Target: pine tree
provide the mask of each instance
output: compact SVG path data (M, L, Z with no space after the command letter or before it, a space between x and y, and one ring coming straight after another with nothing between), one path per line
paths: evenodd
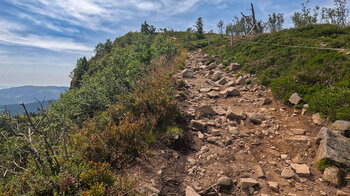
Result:
M198 39L203 39L204 37L203 24L202 17L199 17L196 22L196 25L195 26L197 30L196 35Z

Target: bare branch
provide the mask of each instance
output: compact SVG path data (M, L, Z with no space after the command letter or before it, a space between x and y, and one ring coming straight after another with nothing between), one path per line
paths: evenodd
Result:
M13 163L19 168L23 170L27 171L27 169L20 166L13 160Z

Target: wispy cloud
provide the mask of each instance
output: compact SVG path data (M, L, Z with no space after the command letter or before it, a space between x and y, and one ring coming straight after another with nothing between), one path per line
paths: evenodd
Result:
M52 50L64 50L79 51L90 52L94 49L85 45L74 41L73 39L61 37L56 37L47 35L41 36L43 35L29 34L25 33L26 27L22 25L15 22L11 22L3 20L0 20L0 26L3 28L0 28L0 41L13 44L25 45L29 46L42 48Z
M193 8L201 4L208 3L221 4L228 1L228 0L163 0L154 1L132 0L125 1L105 0L78 0L80 1L72 0L25 0L7 0L17 6L37 15L40 15L54 19L64 21L74 25L94 30L100 30L110 32L113 30L108 27L104 27L106 22L112 22L116 23L123 20L134 17L151 14L157 17L161 15L164 20L169 17L189 11L193 11Z

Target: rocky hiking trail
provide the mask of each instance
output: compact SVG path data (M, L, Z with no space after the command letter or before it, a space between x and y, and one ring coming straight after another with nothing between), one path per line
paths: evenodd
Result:
M339 186L337 168L328 169L324 174L316 168L316 159L320 141L318 135L325 122L315 116L313 118L302 109L286 106L274 99L269 89L256 83L256 78L252 75L234 73L240 68L239 64L232 63L228 69L216 62L208 63L209 56L199 50L188 54L189 58L186 62L185 69L174 76L183 81L183 86L177 94L178 104L184 117L183 125L184 139L172 147L157 143L151 150L148 160L139 160L138 166L132 169L130 173L140 178L140 191L152 195L184 195L189 196L208 195L258 195L262 196L283 195L289 196L324 195L350 195L349 185ZM298 103L301 98L294 94L289 101Z

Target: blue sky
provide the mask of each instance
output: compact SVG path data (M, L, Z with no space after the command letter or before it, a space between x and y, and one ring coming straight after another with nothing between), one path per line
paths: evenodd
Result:
M172 28L176 30L184 30L193 25L198 17L203 17L205 30L216 30L216 24L221 18L227 23L231 22L234 16L240 16L241 11L249 13L248 9L251 1L241 0L149 0L145 1L139 0L0 0L0 86L41 85L52 85L69 86L70 79L69 74L75 67L76 59L83 56L91 57L95 45L109 38L113 40L129 31L138 31L141 23L145 20L158 28ZM305 0L253 0L258 18L265 20L272 12L280 12L285 14L285 28L292 27L291 16L294 12L301 9L300 4ZM332 0L310 0L310 6L318 5L327 7L332 6Z

